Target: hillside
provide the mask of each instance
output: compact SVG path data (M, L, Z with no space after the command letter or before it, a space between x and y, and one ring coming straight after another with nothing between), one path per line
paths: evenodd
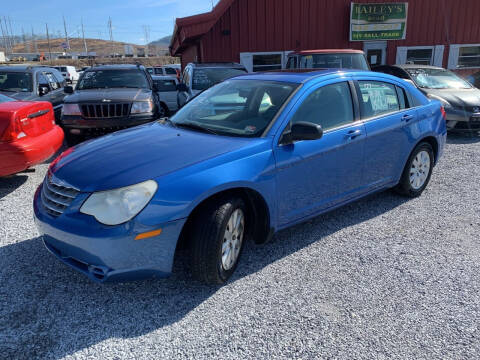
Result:
M149 43L149 45L156 46L163 49L168 49L169 47L172 36L170 35L168 36L166 36L160 39Z
M90 52L95 52L99 55L109 54L113 52L123 54L124 52L124 45L131 45L135 51L146 48L145 46L126 43L122 42L113 42L113 46L110 41L99 39L86 39L88 50ZM83 39L77 38L72 38L70 41L71 52L84 52L84 46ZM57 38L55 39L50 39L51 49L52 52L62 52L64 51L61 45L65 42L65 38ZM48 53L48 41L45 39L39 39L37 42L39 52ZM14 52L25 52L25 44L17 44L14 48ZM34 52L33 44L29 42L31 52Z

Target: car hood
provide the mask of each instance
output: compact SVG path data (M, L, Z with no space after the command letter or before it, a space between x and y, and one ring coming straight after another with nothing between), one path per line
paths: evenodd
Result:
M29 100L33 98L33 94L30 92L14 92L0 91L0 95L1 94L8 96L17 100Z
M147 100L151 98L151 90L148 89L113 88L109 89L99 89L77 90L72 94L64 98L64 102L67 103L99 102L127 102Z
M207 134L172 127L156 122L114 133L69 149L53 162L49 171L60 180L84 192L89 192L113 189L130 185L152 179L156 179L162 176L192 165L241 148L252 142L252 139L226 137Z
M421 89L427 94L434 95L443 99L449 102L452 106L461 108L465 107L469 107L480 106L480 90L475 88L473 89Z

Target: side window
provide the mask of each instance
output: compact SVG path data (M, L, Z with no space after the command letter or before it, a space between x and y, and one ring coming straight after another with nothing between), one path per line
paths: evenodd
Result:
M354 122L353 103L350 88L348 82L342 82L334 84L327 85L316 90L305 99L296 112L293 117L291 123L306 121L321 125L324 131Z
M49 86L49 84L48 80L44 74L45 73L38 73L37 77L38 81L38 85L41 86Z
M405 90L402 88L398 86L396 86L396 89L400 107L401 111L402 110L410 107L409 104L408 98Z
M168 68L164 68L166 74L169 75L175 75L177 74L175 69L174 68L170 68L166 67Z
M374 117L398 111L400 110L400 106L395 85L377 81L359 81L360 95L360 103L362 118L365 119Z
M49 73L44 73L46 78L47 79L51 89L54 90L56 90L60 88L61 86L61 84L60 84L52 73L48 72Z
M58 70L51 71L55 77L57 81L60 85L61 87L65 86L65 80L63 76Z

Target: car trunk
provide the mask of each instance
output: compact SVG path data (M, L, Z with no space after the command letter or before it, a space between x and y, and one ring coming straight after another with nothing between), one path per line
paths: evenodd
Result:
M13 141L26 136L33 137L40 135L52 129L55 124L54 119L54 112L51 104L47 102L28 102L15 101L6 103L0 105L0 139L7 141Z

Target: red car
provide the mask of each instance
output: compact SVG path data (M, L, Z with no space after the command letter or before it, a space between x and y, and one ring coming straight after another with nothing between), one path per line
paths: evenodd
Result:
M53 106L48 102L16 101L13 99L0 94L0 177L10 175L24 170L30 167L46 160L56 153L62 145L64 137L63 130L55 124Z

